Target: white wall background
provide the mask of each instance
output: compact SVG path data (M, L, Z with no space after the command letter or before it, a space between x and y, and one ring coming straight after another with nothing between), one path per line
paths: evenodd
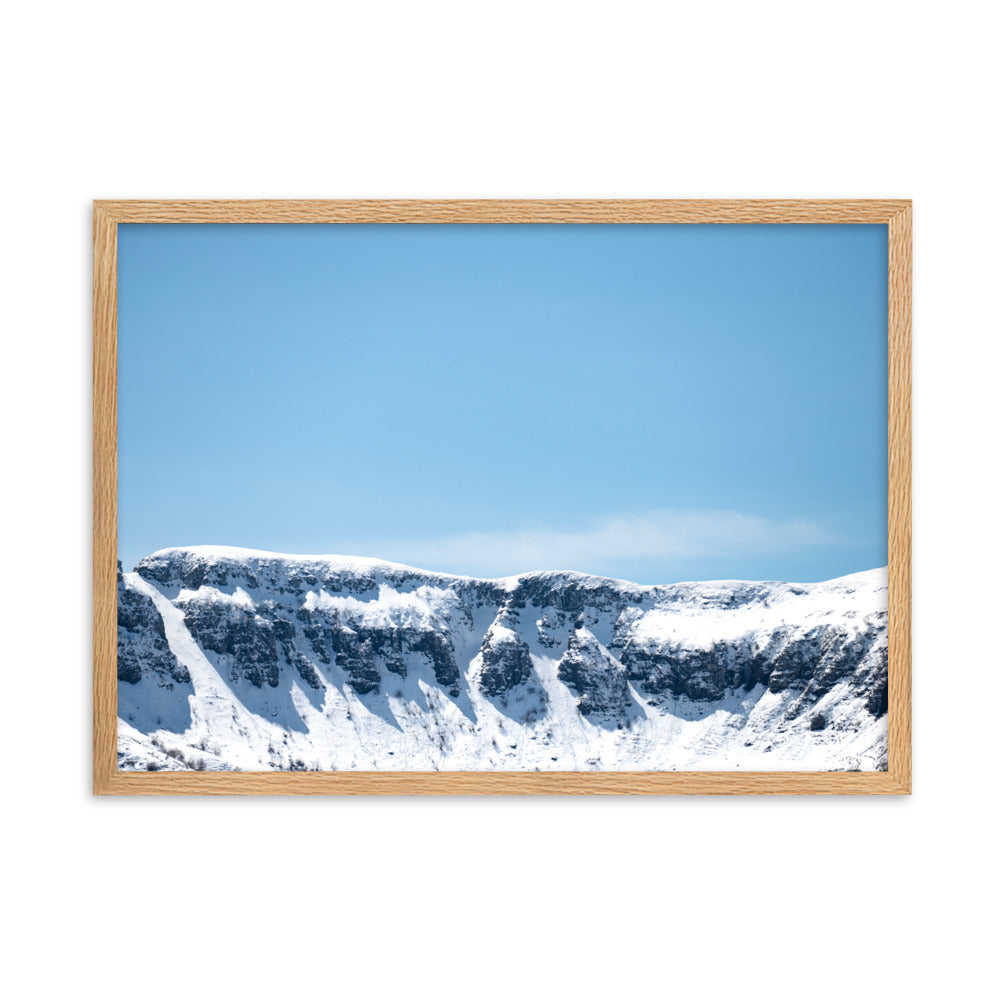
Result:
M5 442L3 614L4 980L15 997L61 997L105 981L117 996L405 996L608 995L645 988L657 996L836 997L979 995L990 985L997 877L992 779L997 711L995 673L997 262L995 23L987 3L636 3L177 3L20 4L6 11L2 60L4 119L3 359L0 394ZM93 197L905 196L915 198L915 796L894 800L130 800L90 798L89 468L90 201Z

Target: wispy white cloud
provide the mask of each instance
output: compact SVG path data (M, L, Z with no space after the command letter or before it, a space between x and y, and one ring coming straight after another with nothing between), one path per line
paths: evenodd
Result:
M833 544L838 539L816 522L803 519L773 519L727 511L658 511L614 515L579 528L533 525L513 530L462 533L419 541L406 541L377 545L377 556L425 568L483 576L505 576L533 570L571 570L614 575L613 567L689 565L698 560L738 559L759 554L784 552Z

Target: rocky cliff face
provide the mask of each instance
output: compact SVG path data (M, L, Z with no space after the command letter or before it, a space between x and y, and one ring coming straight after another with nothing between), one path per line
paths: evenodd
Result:
M120 767L163 767L163 753L190 766L220 768L450 768L572 769L769 768L824 769L885 767L886 754L886 574L877 570L817 585L729 582L648 587L571 573L536 573L496 581L451 577L373 560L293 557L230 549L194 548L159 551L119 578L119 714L127 730Z
M152 731L164 726L168 728L189 725L191 715L187 710L187 697L195 693L186 665L180 662L169 646L162 618L152 600L145 594L126 584L119 562L117 595L118 613L117 668L120 701L131 705L130 714L140 728Z

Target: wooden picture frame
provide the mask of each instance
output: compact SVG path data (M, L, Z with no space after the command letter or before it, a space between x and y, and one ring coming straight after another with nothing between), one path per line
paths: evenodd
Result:
M361 794L909 794L911 788L911 202L904 200L824 200L382 201L95 201L93 208L93 518L93 792L100 795L161 794ZM418 223L821 223L878 224L888 227L888 563L889 569L888 770L879 772L614 772L395 771L389 772L124 772L116 769L117 356L117 227L124 223Z

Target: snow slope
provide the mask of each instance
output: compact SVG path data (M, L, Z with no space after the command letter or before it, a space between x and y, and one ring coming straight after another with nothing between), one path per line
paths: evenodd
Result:
M567 572L535 573L495 580L450 576L372 559L292 556L219 546L157 551L119 579L119 767L125 769L462 769L616 770L691 769L802 770L885 769L887 758L887 572L882 568L819 584L716 582L650 587Z

